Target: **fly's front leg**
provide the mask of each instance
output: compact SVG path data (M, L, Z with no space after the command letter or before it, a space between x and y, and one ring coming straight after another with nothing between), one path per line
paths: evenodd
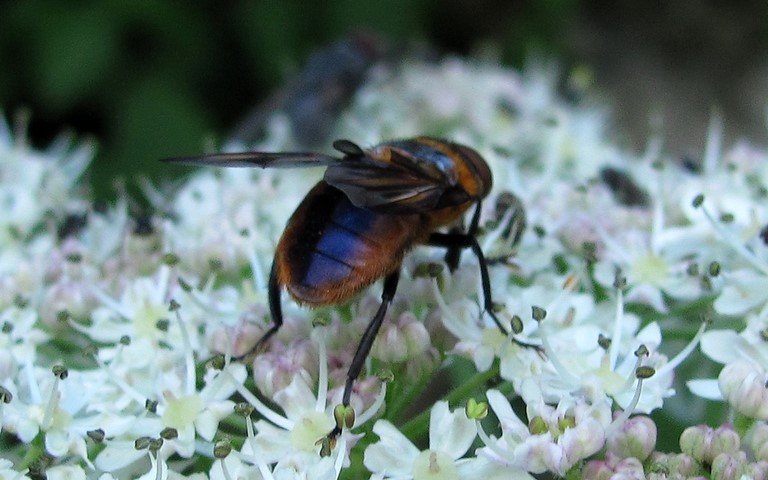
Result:
M449 235L465 235L473 237L475 236L479 227L479 221L481 209L481 202L477 201L476 205L470 225L469 230L464 232L462 220L461 225L454 227L449 230ZM451 272L455 271L457 269L460 262L461 253L466 246L459 245L455 246L448 246L444 259L446 264Z
M502 324L494 312L494 306L492 298L490 280L487 262L480 246L475 237L468 234L457 234L436 232L430 235L427 244L433 246L448 248L470 248L477 258L480 270L484 309L489 315L502 333L506 336L510 333ZM513 342L523 347L535 349L541 353L541 347L512 338ZM476 232L476 218L478 218L479 208L473 217L473 223Z
M385 277L382 295L382 301L375 315L368 325L359 343L355 354L349 368L342 398L342 408L346 409L349 405L354 382L358 378L368 356L377 335L382 325L385 314L395 295L399 279L399 269ZM344 424L337 418L337 424L327 436L321 440L321 455L330 454L335 440L341 432Z

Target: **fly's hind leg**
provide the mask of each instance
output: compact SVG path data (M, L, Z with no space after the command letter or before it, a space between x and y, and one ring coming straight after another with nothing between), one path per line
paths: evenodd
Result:
M277 263L276 258L273 261L268 282L268 299L270 314L272 321L271 325L260 339L247 351L243 354L235 358L242 359L250 356L263 348L266 343L273 335L277 333L283 324L283 320L281 304L281 290L277 276Z
M359 376L382 324L387 310L393 299L396 292L399 279L399 269L385 277L382 295L382 301L376 313L368 325L359 343L355 354L348 370L345 386L342 398L342 408L346 409L349 405L354 383ZM337 419L337 424L328 435L321 440L321 455L329 455L334 445L336 439L345 425L342 419Z

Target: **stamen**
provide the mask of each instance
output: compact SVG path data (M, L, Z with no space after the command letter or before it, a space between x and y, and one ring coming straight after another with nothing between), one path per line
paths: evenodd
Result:
M342 431L339 437L337 447L337 455L334 464L335 478L338 479L346 456L346 432Z
M186 324L182 321L179 309L181 306L172 299L170 303L169 310L175 314L178 326L181 332L182 340L184 347L185 371L185 393L187 396L192 395L196 392L195 371L195 367L193 353L193 349L191 345L189 333L186 328Z
M64 367L58 366L54 366L53 371L55 378L51 388L51 390L44 415L41 424L41 429L46 432L51 426L55 409L58 407L58 403L60 399L60 393L58 387L60 381L66 378L66 375L60 375L56 371Z
M312 335L318 347L319 366L318 371L318 388L315 409L318 412L322 412L325 410L328 387L328 361L326 344L325 339L325 328L317 328L313 330Z
M648 375L636 373L637 385L632 399L624 410L606 429L606 437L613 433L627 421L633 412L639 402L642 390L642 385L644 380L652 375L652 372ZM638 356L639 361L643 356ZM639 366L636 372L641 368Z
M250 455L247 455L240 452L235 452L241 460L256 465L264 480L276 480L266 463L260 455L258 455L258 447L256 443L255 432L255 427L250 417L251 416L245 416L247 437L245 441L246 441L250 449Z
M579 384L580 382L579 378L573 375L564 365L559 359L558 354L558 350L553 348L549 342L548 335L549 328L547 328L545 322L541 322L539 325L539 334L542 343L542 347L547 354L547 358L557 372L561 379L571 384ZM541 307L533 307L537 309Z
M768 276L768 266L757 258L746 246L737 239L728 231L723 228L720 222L716 221L712 214L702 202L698 206L711 226L724 242L728 246L736 253L756 269L762 273Z
M485 432L480 421L476 419L475 423L476 429L479 437L486 447L487 447L502 459L510 458L509 457L511 453L507 451L498 446L498 443ZM504 463L509 465L505 459Z
M264 272L257 256L254 248L248 248L247 252L252 273L255 290L256 292L267 291L267 283L265 279Z
M106 364L94 353L93 358L99 367L106 372L111 373L107 377L113 384L119 387L122 392L130 397L135 401L139 403L144 403L147 397L124 381L120 376L115 374L112 371L112 364ZM121 352L124 346L120 345L120 350Z
M620 288L616 288L616 308L610 347L609 354L609 370L614 371L618 362L619 350L621 343L621 338L623 330L624 307L623 290Z
M157 458L157 454L150 453L150 458L152 462L152 468L155 468L155 473L156 471L155 478L157 480L162 480L168 476L162 472L165 470L163 469L164 461Z
M637 378L636 372L642 365L643 358L648 355L646 345L640 345L636 352L636 362L631 375L629 375L624 384L621 390L626 390L630 388L634 383ZM644 354L640 352L645 352Z
M294 427L294 422L272 410L264 404L252 393L239 382L238 383L226 369L221 374L228 375L236 389L243 397L247 401L266 419L275 425L286 430L290 430Z
M703 158L703 170L705 175L710 175L714 174L719 162L723 135L723 124L722 117L713 109L707 132L707 138Z
M377 414L384 403L386 395L387 387L387 382L382 382L379 393L377 395L373 403L369 408L365 410L358 416L354 426L365 424L367 422Z
M222 457L217 454L217 447L214 447L214 456L218 459L221 470L225 480L234 480L230 474L226 465L225 459L226 459L227 454ZM218 442L217 445L219 444L224 442Z
M13 128L14 146L19 149L24 150L28 147L27 140L29 121L30 123L31 111L27 108L20 108L14 116Z
M674 357L666 364L658 369L656 372L659 375L663 375L673 370L685 360L693 351L697 347L702 336L707 326L707 322L702 322L693 339Z

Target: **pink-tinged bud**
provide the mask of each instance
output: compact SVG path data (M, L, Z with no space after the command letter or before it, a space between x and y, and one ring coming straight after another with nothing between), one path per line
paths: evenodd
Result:
M651 455L648 463L653 466L652 469L661 472L665 472L670 476L662 478L676 478L675 475L680 476L684 478L693 477L697 475L703 475L704 471L700 464L687 454L670 454L655 452Z
M57 330L62 329L68 323L60 321L62 312L66 312L68 316L78 319L86 317L95 306L95 302L91 290L92 287L86 283L75 281L65 278L61 278L55 284L51 285L45 293L45 297L41 305L40 312L40 318L47 326Z
M402 362L420 357L431 346L430 337L423 323L419 321L412 312L407 311L401 314L396 321L383 326L374 344L372 351L373 356L386 362Z
M680 436L680 450L694 458L696 461L708 463L713 459L706 458L710 450L710 445L714 431L709 427L702 425L686 428Z
M598 480L609 480L614 473L613 469L608 466L605 461L600 461L594 460L586 463L582 471L582 478Z
M760 423L751 431L751 442L750 446L754 455L757 460L768 461L768 424L764 423Z
M747 464L746 454L743 452L735 453L722 453L716 456L712 462L711 477L722 480L740 480L745 473L748 465Z
M722 453L734 453L739 451L741 444L741 440L738 434L734 431L730 425L724 425L715 430L707 426L701 425L687 428L681 436L680 441L681 450L688 454L701 463L711 464L715 457Z
M645 480L646 478L643 466L640 460L633 458L624 458L615 466L615 476L611 478L617 478L629 480Z
M229 354L236 358L238 358L250 352L256 345L266 332L270 325L269 315L266 306L257 305L242 313L236 324L230 327L226 326L222 326L212 333L209 345L212 351L224 354Z
M768 479L768 462L764 461L760 461L748 464L745 469L745 474L748 478L758 480L764 480Z
M607 440L607 446L609 451L621 458L628 458L633 457L643 461L654 451L657 434L657 429L655 424L648 416L635 416L625 422L617 429L610 434Z
M703 425L686 428L681 435L680 440L681 451L691 456L697 461L701 463L711 464L714 457L712 454L712 444L714 436L714 430L710 427Z
M768 390L766 386L767 377L764 371L755 365L746 361L738 360L725 366L720 373L718 380L720 389L724 397L733 408L747 417L763 420L768 419Z
M739 451L741 447L741 439L739 435L729 424L725 424L716 429L713 444L713 457L722 453L734 453Z
M287 387L296 376L302 374L308 375L313 381L317 379L318 361L318 354L312 342L307 340L294 343L287 347L278 342L274 342L269 351L257 356L253 362L253 376L255 384L265 395L271 397L277 392Z

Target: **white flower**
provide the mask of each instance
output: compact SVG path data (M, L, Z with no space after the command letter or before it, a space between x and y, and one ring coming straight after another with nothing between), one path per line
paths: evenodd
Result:
M496 439L483 435L486 446L478 451L478 455L489 459L496 464L522 469L533 473L554 472L563 475L573 466L601 449L605 441L605 432L611 421L611 414L608 402L601 402L591 405L582 402L572 403L566 398L554 408L540 402L529 402L527 409L530 427L522 422L504 396L496 390L488 390L487 397L490 405L500 422L502 436Z
M314 394L309 386L311 382L306 375L297 374L287 387L274 394L273 399L281 408L282 413L271 409L240 385L237 391L264 417L253 425L255 432L250 435L239 453L241 460L252 465L274 465L273 473L277 479L288 472L320 479L337 478L343 465L348 465L350 448L360 437L344 429L335 441L335 447L331 457L320 457L320 443L333 429L333 406L327 405L328 379L328 362L323 332L313 331L313 337L318 346L319 364L318 392ZM355 427L367 422L382 407L386 386L382 384L377 400L369 410L356 413Z
M94 152L93 145L85 144L72 148L71 139L62 135L45 151L32 150L25 142L24 132L20 132L14 140L5 121L0 116L0 203L3 213L0 219L0 243L6 247L32 234L34 228L43 222L45 213L51 212L55 215L63 215L69 209L82 208L84 202L72 194L78 191L73 186L90 162Z
M365 449L364 464L373 474L378 474L379 478L416 479L436 478L449 479L467 478L473 472L468 458L463 458L475 438L476 434L473 422L459 409L450 413L447 402L436 402L432 408L430 417L429 446L427 450L421 451L393 425L385 420L377 421L373 429L374 433L379 436L380 440Z

